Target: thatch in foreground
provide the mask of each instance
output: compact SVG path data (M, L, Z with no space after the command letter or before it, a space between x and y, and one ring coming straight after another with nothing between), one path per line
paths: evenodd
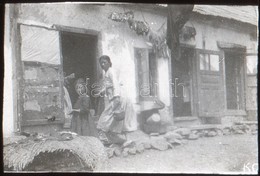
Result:
M14 168L11 170L21 171L27 166L32 163L35 157L42 153L52 153L57 152L68 151L74 155L82 161L83 161L84 165L94 171L99 170L106 161L106 153L103 144L96 138L83 136L79 136L69 141L50 140L50 139L39 141L29 140L23 143L15 143L4 146L4 166L10 168Z

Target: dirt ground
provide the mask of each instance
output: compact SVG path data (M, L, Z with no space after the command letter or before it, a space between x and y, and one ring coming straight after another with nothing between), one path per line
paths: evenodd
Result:
M183 145L174 147L175 148L164 151L152 150L154 149L147 150L140 154L132 155L125 157L114 157L109 160L109 166L106 172L128 172L135 173L140 172L171 173L232 173L236 172L245 173L257 173L258 167L258 158L257 135L244 134L242 135L218 136L214 137L200 138L198 140L190 141Z

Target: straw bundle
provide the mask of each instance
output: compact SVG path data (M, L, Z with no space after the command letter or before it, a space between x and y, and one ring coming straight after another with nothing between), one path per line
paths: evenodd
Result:
M103 144L96 138L92 137L81 136L77 136L77 137L73 139L68 141L64 141L54 140L49 139L38 141L31 140L27 140L24 142L15 143L4 146L4 166L8 168L12 168L12 170L21 171L27 166L34 161L35 157L42 153L46 153L63 152L68 151L71 153L81 161L83 161L83 165L91 170L96 170L100 169L107 159Z

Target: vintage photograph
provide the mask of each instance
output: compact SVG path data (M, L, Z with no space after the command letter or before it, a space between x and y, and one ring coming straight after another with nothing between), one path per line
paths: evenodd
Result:
M5 173L54 172L146 173L177 173L258 174L258 129L257 88L259 17L258 6L248 5L159 4L126 3L78 3L64 2L62 3L15 3L5 4L4 37L4 90L3 113L3 161Z

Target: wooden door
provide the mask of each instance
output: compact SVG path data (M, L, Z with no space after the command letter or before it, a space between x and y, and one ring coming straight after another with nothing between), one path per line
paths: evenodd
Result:
M197 86L198 90L198 102L199 116L202 117L218 117L222 115L225 109L224 87L223 74L223 52L212 51L206 50L197 50L197 78L198 82Z
M21 58L22 72L19 90L21 92L20 96L21 116L21 125L22 129L26 126L32 127L36 125L61 124L64 123L63 102L63 75L60 52L59 36L59 32L42 28L23 25L20 25L21 49ZM41 129L37 127L33 130ZM51 118L56 120L47 120Z

